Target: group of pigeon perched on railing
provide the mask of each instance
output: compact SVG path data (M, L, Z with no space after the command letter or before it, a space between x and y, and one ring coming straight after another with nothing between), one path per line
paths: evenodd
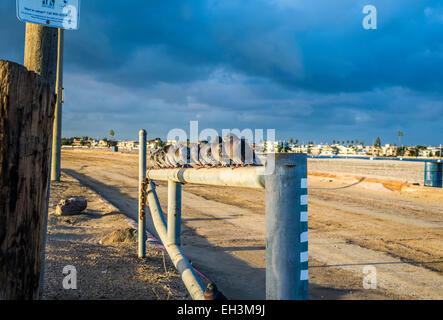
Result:
M166 145L151 153L151 159L155 168L182 168L227 167L238 168L238 167L262 165L260 160L256 156L255 152L244 138L240 138L233 134L229 134L225 138L217 137L211 142L205 142L185 144Z

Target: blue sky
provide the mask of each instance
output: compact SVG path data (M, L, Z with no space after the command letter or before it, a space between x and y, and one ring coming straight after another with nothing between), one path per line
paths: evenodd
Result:
M81 10L81 30L65 33L65 83L66 93L63 118L63 136L84 135L103 138L112 128L119 139L136 139L139 129L146 128L149 137L164 137L172 128L181 128L187 131L191 120L198 120L200 129L247 128L274 128L278 139L296 138L301 141L330 142L334 140L359 140L371 144L379 135L384 143L396 143L398 130L404 131L403 142L407 144L443 144L443 5L440 1L394 0L311 0L145 0L123 1L83 0ZM23 63L25 25L16 19L14 0L2 0L0 4L0 58ZM362 28L363 6L373 4L378 12L378 30L366 30Z

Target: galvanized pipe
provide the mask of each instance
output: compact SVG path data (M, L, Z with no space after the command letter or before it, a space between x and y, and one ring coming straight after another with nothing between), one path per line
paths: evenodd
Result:
M308 299L308 233L307 210L307 158L305 154L296 154L280 153L275 155L275 173L265 176L266 204L266 299L271 300L303 300Z
M206 168L198 169L192 168L170 169L151 169L147 171L146 176L149 180L170 181L184 183L207 185L236 187L257 188L261 189L264 188L264 167L245 167L243 168Z
M174 265L181 276L182 280L191 296L195 300L204 300L204 287L198 276L180 248L175 244L169 242L166 224L155 189L153 182L149 182L147 186L147 197L151 215L155 228L171 259Z
M58 29L58 46L57 65L56 86L55 91L57 95L53 131L52 155L51 174L51 180L59 182L60 181L61 151L62 118L63 93L63 68L64 46L64 29Z
M175 244L180 247L181 243L181 183L174 182L169 180L168 183L168 220L167 224L168 244Z
M207 169L154 169L146 171L146 177L151 180L169 181L176 182L207 185L255 188L265 188L266 192L266 297L270 300L308 299L308 231L307 186L307 154L290 154L282 153L273 155L272 159L266 162L266 168L251 167L234 169L229 168ZM162 215L158 199L155 195L149 195L151 212L157 210L154 218L156 219L155 226L164 243L171 238L167 238L166 223ZM163 223L163 230L159 230L157 225ZM192 277L198 278L193 272Z
M145 183L146 161L146 135L147 135L145 130L140 130L139 135L139 200L138 207L139 211L138 218L138 254L139 258L144 258L146 255L146 243L147 237L146 233L145 204Z

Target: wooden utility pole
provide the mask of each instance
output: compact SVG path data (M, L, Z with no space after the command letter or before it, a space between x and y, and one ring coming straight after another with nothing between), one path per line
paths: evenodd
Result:
M63 93L63 67L64 45L64 29L58 29L58 46L57 65L56 88L57 100L55 114L53 133L52 153L51 176L51 181L60 181L61 150L62 115Z
M46 79L53 91L57 94L56 90L57 78L58 47L59 41L58 34L58 29L31 23L26 23L25 48L25 55L24 64L27 69L35 72L45 79ZM41 294L43 290L45 252L47 227L48 209L50 186L51 163L48 169L48 174L46 178L48 180L48 184L46 197L46 207L42 213L44 216L43 239L41 255L40 292ZM51 133L53 133L53 128L51 128Z
M0 299L37 299L42 286L49 195L50 159L55 103L55 91L57 68L57 29L27 23L26 28L24 68L19 65L0 60L0 222Z
M52 28L30 23L26 23L25 54L24 65L29 71L33 71L41 76L48 81L55 91L57 69L57 57L58 35L58 31L56 28Z
M27 70L23 66L7 61L0 60L0 300L35 299L39 298L40 281L47 217L51 142L55 103L54 89L46 80L35 73ZM44 66L43 70L48 69Z

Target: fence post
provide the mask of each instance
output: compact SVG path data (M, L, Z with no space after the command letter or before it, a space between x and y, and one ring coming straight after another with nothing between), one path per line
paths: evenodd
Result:
M138 254L139 258L144 258L146 255L146 231L145 208L145 185L146 163L146 135L147 135L145 130L140 130L139 135L139 202L138 207L139 211L138 220Z
M61 158L61 144L62 122L62 106L64 102L63 99L63 72L64 38L64 29L58 29L58 47L57 68L56 83L56 87L55 91L57 95L55 115L54 122L53 132L52 153L51 176L51 180L59 182L61 173L60 174Z
M271 300L303 300L308 299L308 234L307 211L307 154L277 153L275 157L275 173L265 176L266 210L266 299Z
M172 181L168 181L168 216L167 229L168 243L171 244L181 245L181 183L177 183Z
M16 63L0 60L0 201L0 300L39 299L39 285L43 283L44 263L44 252L48 206L48 197L50 170L50 153L55 104L55 97L52 85L44 78Z

